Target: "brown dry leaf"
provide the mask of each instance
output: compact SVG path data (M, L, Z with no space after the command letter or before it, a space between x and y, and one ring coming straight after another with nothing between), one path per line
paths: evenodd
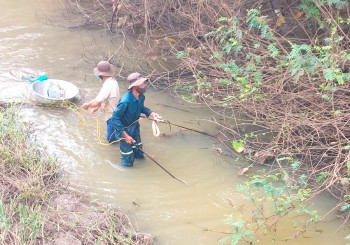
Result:
M154 61L155 61L159 58L156 52L147 52L149 53L145 53L144 58L147 59Z
M176 39L170 37L166 37L165 36L164 41L171 43L175 43L176 41Z
M126 22L127 22L128 16L124 16L124 17L119 18L117 24L118 29L120 27L125 26Z
M263 16L259 16L261 17L257 17L259 18L257 19L259 23L263 23L264 21L264 17Z
M158 58L158 56L156 55L152 55L148 57L153 61L156 61Z
M265 19L266 23L272 23L273 22L273 18L267 18Z
M278 27L279 27L283 24L285 23L285 18L281 15L277 18L276 25Z
M186 50L188 54L192 54L195 53L196 49L195 48L187 47Z
M298 19L299 19L304 16L305 13L302 11L300 10L295 13L295 18Z
M249 164L249 166L242 169L238 174L240 176L244 175L253 165L252 163L250 166Z
M349 182L348 178L341 178L340 181L340 183L344 186L348 185L349 183Z

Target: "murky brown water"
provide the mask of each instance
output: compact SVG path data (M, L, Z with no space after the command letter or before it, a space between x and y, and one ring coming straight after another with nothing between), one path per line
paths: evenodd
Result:
M36 0L18 1L0 0L2 11L0 18L0 100L20 100L25 102L23 113L26 121L34 121L40 131L37 136L44 144L50 152L55 153L70 174L73 182L93 194L96 199L118 207L130 216L140 229L157 236L157 244L217 244L227 230L223 221L228 213L234 213L242 219L236 210L243 202L242 197L235 190L235 186L245 179L237 176L238 168L234 159L224 158L209 148L221 146L215 140L195 133L183 132L174 127L170 129L165 125L160 125L160 130L168 136L155 138L152 134L150 121L141 121L144 150L177 177L188 182L187 186L177 182L149 159L136 162L134 168L123 171L113 168L108 162L118 163L120 158L118 145L107 146L99 145L96 134L96 118L88 114L84 114L85 124L81 121L79 115L69 110L41 107L30 104L26 96L29 83L17 78L28 69L35 71L45 71L50 78L60 79L70 81L79 87L84 97L78 104L91 99L97 94L100 85L92 74L93 65L85 62L82 57L83 51L96 56L103 55L118 45L118 41L110 42L108 34L98 31L88 31L70 30L45 24L60 3L52 1ZM210 117L210 112L199 106L183 104L167 95L150 89L146 95L146 104L171 122L215 134L217 130L211 125L202 120ZM314 228L324 233L313 232L308 237L283 243L280 239L287 237L288 226L282 227L276 244L346 244L344 238L350 231L343 229L335 233L339 226L337 220L320 224ZM331 209L333 202L326 198L319 198L314 205L323 212ZM117 78L123 91L126 87L123 78ZM261 240L259 244L271 244L271 239ZM329 216L326 220L332 220L334 216ZM103 136L105 131L103 122L102 129ZM234 206L232 209L228 198Z

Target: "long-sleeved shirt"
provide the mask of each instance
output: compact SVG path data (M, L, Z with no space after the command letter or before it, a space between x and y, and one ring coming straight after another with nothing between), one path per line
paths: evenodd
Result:
M148 118L152 112L150 109L144 106L145 96L141 93L138 100L130 90L122 96L117 106L113 112L111 119L116 127L117 133L117 137L122 138L122 131L126 131L128 133L127 127L128 127L136 122L137 127L139 125L137 121L139 118L141 113L145 114Z
M120 98L120 93L118 83L113 77L111 77L106 80L105 80L101 89L95 100L102 102L101 109L104 111L104 115L105 121L108 121L111 117L114 110Z

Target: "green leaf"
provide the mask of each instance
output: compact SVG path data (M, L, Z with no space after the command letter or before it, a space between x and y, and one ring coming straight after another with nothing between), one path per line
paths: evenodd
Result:
M275 43L272 43L268 45L268 49L270 53L273 58L277 57L279 54L279 50L277 48Z
M228 20L228 18L226 17L220 17L218 21L221 22L227 22Z
M350 204L346 203L348 204L343 204L345 205L341 206L340 210L344 212L345 211L349 210L350 208Z
M260 43L254 43L253 47L256 49L259 49L260 47Z
M188 54L186 51L180 51L176 54L176 58L179 59L181 59L189 55Z
M246 144L245 140L233 140L232 142L232 146L235 151L239 153L241 153L245 148L245 144Z
M328 175L328 172L322 172L317 176L316 181L318 183L325 181Z
M331 96L327 94L324 94L320 97L323 97L321 98L327 101L330 101L331 100Z
M299 168L300 168L301 164L299 161L296 160L292 162L291 167L295 170Z

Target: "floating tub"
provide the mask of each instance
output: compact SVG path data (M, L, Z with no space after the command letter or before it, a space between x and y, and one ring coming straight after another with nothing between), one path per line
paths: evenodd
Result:
M38 103L45 104L50 104L67 100L73 101L77 98L79 93L79 89L73 84L67 81L55 79L46 79L48 80L41 81L37 81L33 83L32 84L32 96L34 101ZM58 96L50 96L50 88L53 84L59 86L60 90L62 93Z

